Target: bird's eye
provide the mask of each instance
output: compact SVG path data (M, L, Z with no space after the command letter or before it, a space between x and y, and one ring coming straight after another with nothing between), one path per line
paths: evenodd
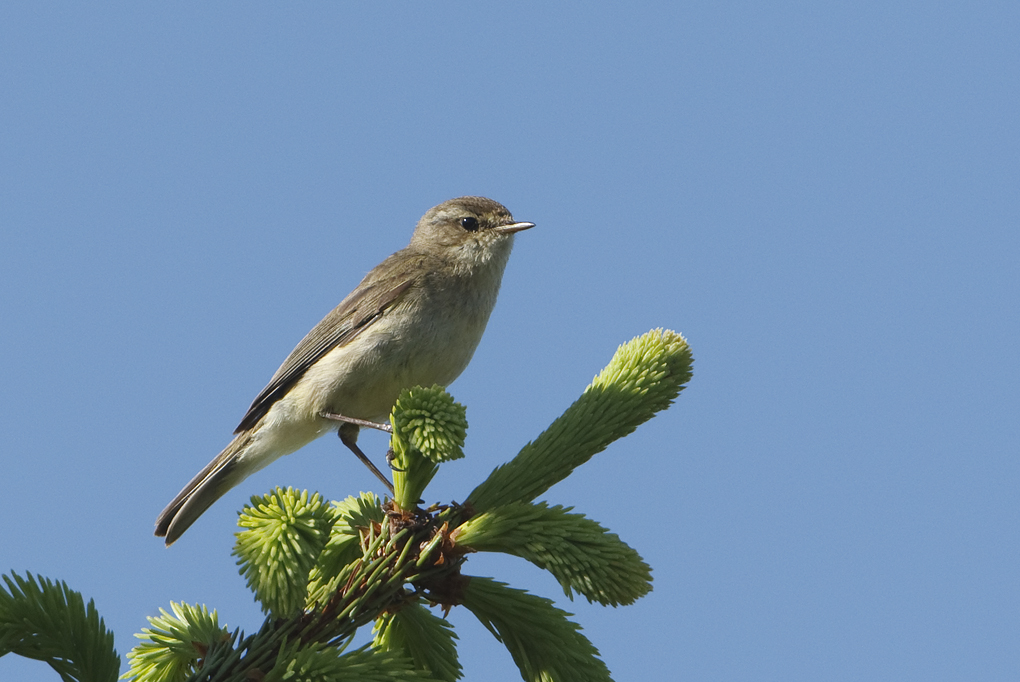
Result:
M477 231L479 226L478 221L475 217L465 217L460 220L460 224L465 230L472 231Z

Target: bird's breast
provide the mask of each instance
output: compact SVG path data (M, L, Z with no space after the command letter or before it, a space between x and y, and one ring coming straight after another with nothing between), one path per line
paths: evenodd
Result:
M307 418L316 418L319 412L326 411L374 421L385 421L401 390L415 386L450 385L467 366L480 340L495 302L499 284L497 279L494 286L476 286L485 282L474 281L460 287L455 280L438 287L434 282L410 291L400 302L388 309L350 342L332 350L310 368L284 399L298 409L305 408Z

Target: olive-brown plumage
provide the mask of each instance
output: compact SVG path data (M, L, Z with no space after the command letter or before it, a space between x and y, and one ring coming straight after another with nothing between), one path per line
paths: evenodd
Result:
M376 422L385 421L400 391L416 385L449 384L462 372L472 357L493 309L516 232L533 227L532 223L515 222L509 211L497 202L481 197L460 197L431 208L418 223L408 247L392 255L366 275L358 287L305 336L258 395L237 427L233 441L190 481L158 517L155 532L170 545L216 500L251 474L322 435L338 430L338 422L322 415L333 414ZM357 437L357 427L345 424L344 435Z

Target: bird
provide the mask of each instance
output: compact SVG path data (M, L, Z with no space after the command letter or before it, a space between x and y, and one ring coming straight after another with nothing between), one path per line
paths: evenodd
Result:
M449 200L428 210L416 225L408 246L385 259L299 342L249 407L226 448L193 477L157 517L155 532L169 547L218 499L253 473L327 433L337 432L343 443L367 463L356 442L361 426L385 421L402 389L452 383L466 368L482 336L494 306L516 233L534 227L534 223L516 221L503 205L486 197L466 196ZM389 481L369 464L388 486Z

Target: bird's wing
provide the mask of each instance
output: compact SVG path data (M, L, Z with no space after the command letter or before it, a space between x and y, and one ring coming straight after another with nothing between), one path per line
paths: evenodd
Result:
M359 286L305 336L276 372L268 384L254 400L234 433L240 433L255 426L277 400L284 396L312 365L333 349L350 342L382 315L386 310L396 304L416 282L413 272L420 272L419 268L413 267L418 259L405 259L396 272L386 272L394 269L388 266L400 254L394 254L368 274Z

